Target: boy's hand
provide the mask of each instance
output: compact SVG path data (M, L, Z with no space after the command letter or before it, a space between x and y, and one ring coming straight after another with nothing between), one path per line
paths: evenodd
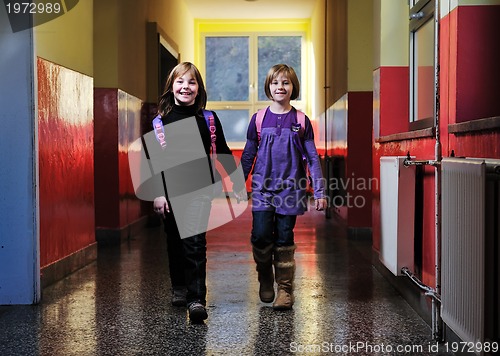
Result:
M153 205L155 213L162 216L164 218L166 218L166 213L170 211L169 206L165 197L161 196L154 199Z
M327 208L327 200L324 198L320 198L315 200L315 209L319 211L321 211Z

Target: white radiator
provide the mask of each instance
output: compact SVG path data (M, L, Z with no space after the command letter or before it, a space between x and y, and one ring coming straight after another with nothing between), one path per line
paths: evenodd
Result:
M381 157L380 162L380 190L381 224L380 261L395 275L402 275L401 271L402 267L406 267L413 271L414 267L414 227L415 205L415 166L405 167L403 164L406 157Z
M442 318L449 328L465 342L479 342L484 341L485 309L485 206L486 167L483 159L470 159L445 158L442 162L442 223L441 314Z

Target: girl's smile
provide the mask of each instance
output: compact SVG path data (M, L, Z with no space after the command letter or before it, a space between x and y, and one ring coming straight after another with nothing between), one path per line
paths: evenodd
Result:
M182 106L194 105L198 92L199 85L194 76L191 73L187 72L181 76L175 79L172 90L174 95L175 104Z
M272 81L270 84L270 91L274 100L279 103L285 103L289 102L293 89L293 85L285 75L279 74Z

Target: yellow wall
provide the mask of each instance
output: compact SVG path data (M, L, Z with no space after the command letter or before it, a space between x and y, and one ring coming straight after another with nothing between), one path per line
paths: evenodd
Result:
M325 92L324 88L325 84L325 20L324 9L325 5L324 0L318 1L311 17L311 58L310 56L312 74L311 75L311 118L315 119L326 109L325 102Z
M344 97L348 89L347 74L348 66L348 36L347 32L348 24L348 0L337 0L331 1L327 0L328 2L327 14L328 18L327 23L327 66L329 71L327 74L327 83L329 87L327 99L328 107L332 106L338 100Z
M373 79L372 75L373 65L373 0L359 0L355 1L348 1L348 25L347 29L348 33L348 91L371 91L373 87Z
M146 31L148 22L157 22L157 27L169 37L179 49L181 60L193 61L194 54L193 35L194 37L193 20L182 0L140 0L100 0L94 2L94 61L95 87L108 88L118 88L145 101L153 99L147 97L147 48Z
M375 39L375 58L374 69L384 66L408 66L409 62L409 7L407 1L395 0L376 0L374 7L374 19Z
M80 0L78 4L68 12L55 19L40 25L34 28L36 55L49 61L93 77L93 0Z
M160 28L178 45L181 58L181 61L186 61L195 62L194 25L194 20L192 16L189 12L183 0L148 0L148 21L153 22L157 22Z
M146 95L146 25L147 2L131 0L100 0L94 2L94 41L95 87L112 88L118 88L143 100Z

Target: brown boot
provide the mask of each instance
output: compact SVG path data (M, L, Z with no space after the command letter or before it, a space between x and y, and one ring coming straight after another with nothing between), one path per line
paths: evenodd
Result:
M293 289L293 285L295 270L294 252L297 246L293 245L291 246L276 247L274 251L274 262L276 278L276 281L278 285L277 297L273 304L273 308L276 310L291 310L294 303Z
M257 264L256 269L258 273L258 280L260 284L259 291L259 296L262 302L269 303L273 301L275 296L274 287L274 276L273 272L272 261L273 246L272 244L262 249L259 249L254 246L252 248L254 260Z

